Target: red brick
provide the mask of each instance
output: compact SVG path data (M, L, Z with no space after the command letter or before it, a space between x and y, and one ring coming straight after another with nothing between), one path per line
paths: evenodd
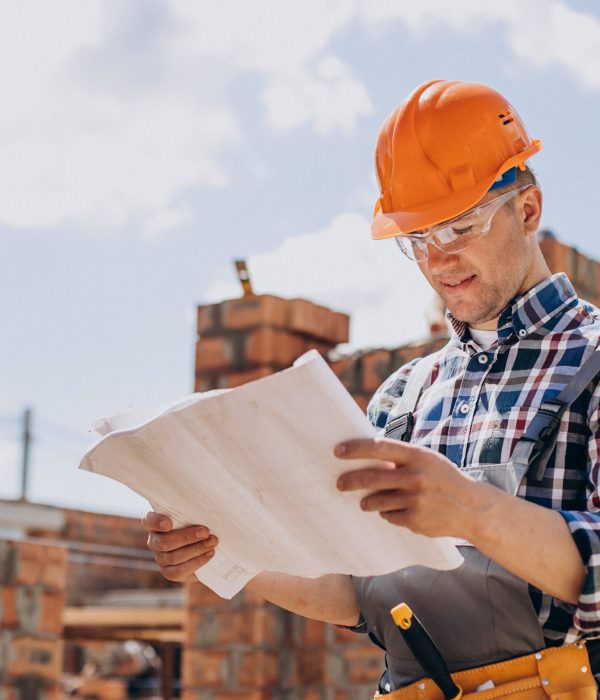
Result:
M251 332L245 340L245 355L248 366L263 365L270 366L287 367L310 347L306 340L297 335L295 335L268 327L263 327Z
M225 691L217 692L214 696L214 700L271 700L273 696L270 692L266 691L254 690L251 691L247 690L241 691Z
M220 376L218 372L212 372L208 373L200 372L196 373L194 390L197 392L206 392L215 389L219 387L219 378Z
M334 638L337 643L348 644L355 644L364 640L363 636L344 628L338 627L333 626L333 634ZM369 640L369 644L371 643Z
M5 586L0 588L0 629L15 629L18 625L17 598L17 588L14 586Z
M361 360L362 372L362 392L372 394L391 373L391 352L387 350L378 350L369 353L362 356Z
M220 375L218 381L219 388L233 388L275 373L277 369L270 367L260 367L244 372L232 372Z
M297 681L300 686L322 684L327 683L327 650L323 648L296 649L295 658Z
M349 392L353 393L360 390L357 369L357 365L358 365L356 357L350 356L352 357L344 357L329 362L331 368L336 375Z
M301 639L302 643L310 645L324 644L326 639L326 633L329 626L323 622L316 620L308 619L308 618L303 621Z
M349 335L349 317L345 314L333 311L323 306L318 305L304 299L295 299L290 301L290 311L288 323L288 328L295 332L324 340L334 345L348 341Z
M9 657L6 672L8 676L13 678L26 675L34 675L50 681L59 681L62 669L63 644L61 640L46 640L29 637L15 636L10 643Z
M65 604L65 592L52 592L42 591L40 598L40 607L38 629L41 633L58 635L62 634L63 628L63 615Z
M238 670L237 685L259 688L264 688L274 684L278 681L279 675L279 667L277 654L273 652L261 651L248 651L243 654Z
M233 329L240 330L252 328L259 326L269 326L284 328L288 326L288 310L289 304L288 300L270 295L259 295L226 301L222 303L221 310L222 324L225 329Z
M183 683L185 687L202 687L206 686L215 687L221 686L230 680L231 673L229 655L229 651L217 651L205 649L200 650L196 649L185 649L183 661Z
M46 559L42 574L42 584L48 589L56 591L64 591L66 587L68 554L66 548L62 547L46 547Z
M279 641L279 628L277 622L278 610L269 606L262 606L243 609L234 612L221 610L214 613L213 617L209 620L209 624L213 624L216 631L214 643L218 645L226 645L234 643L241 643L251 645L276 645Z
M359 647L348 647L343 650L343 656L347 662L348 674L348 681L352 683L370 682L374 682L378 681L385 667L383 651L372 645L366 646Z
M11 552L13 559L13 567L10 573L10 579L5 582L19 585L32 585L41 583L42 574L46 558L45 547L42 545L24 542L6 542L7 545Z
M197 310L197 331L199 336L214 334L220 330L220 312L221 304L211 304L207 305L199 306Z
M196 345L196 372L202 372L230 369L234 361L234 350L231 340L221 336L206 338L199 340Z
M76 698L88 698L91 700L127 700L128 696L127 681L121 679L111 678L98 678L90 677L84 679L81 686L78 689Z
M310 690L308 691L304 691L301 696L303 700L322 700L322 694L320 690Z

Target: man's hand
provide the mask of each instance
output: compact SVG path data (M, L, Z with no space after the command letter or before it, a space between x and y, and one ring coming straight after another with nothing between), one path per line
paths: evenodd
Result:
M382 460L388 464L381 467L369 467L345 473L338 480L338 488L343 491L367 489L372 491L361 500L362 510L375 512L391 523L404 526L415 532L429 536L452 536L468 540L482 552L514 574L551 595L567 602L576 603L582 590L586 572L568 526L559 513L506 493L492 485L477 481L467 476L445 457L430 449L383 438L351 440L337 445L335 455L343 459L361 458Z
M442 536L454 536L468 539L475 513L481 510L490 494L482 485L463 473L447 458L430 449L384 438L350 440L337 446L334 454L341 459L375 459L387 462L386 466L368 467L345 473L338 479L337 486L342 491L362 490L367 489L372 492L361 499L361 508L365 511L379 512L380 517L394 524L404 526L417 533L433 537Z
M147 543L148 548L153 552L162 574L168 580L179 582L196 581L194 571L208 562L214 555L218 540L209 530L206 526L198 525L175 529L171 520L168 516L154 512L149 512L142 520L142 525L149 533Z

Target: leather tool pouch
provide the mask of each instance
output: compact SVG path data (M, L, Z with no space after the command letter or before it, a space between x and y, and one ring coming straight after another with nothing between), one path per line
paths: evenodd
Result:
M492 700L505 697L509 700L596 700L598 689L591 669L585 642L578 642L567 646L547 648L535 653L488 665L450 674L454 681L462 690L462 700ZM438 686L428 677L405 687L387 694L376 693L374 698L382 700L445 700Z

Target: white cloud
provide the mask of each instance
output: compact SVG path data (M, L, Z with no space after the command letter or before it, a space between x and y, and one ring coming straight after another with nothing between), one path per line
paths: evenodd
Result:
M248 264L255 293L269 293L285 297L302 297L349 314L351 318L351 334L350 345L355 348L382 346L394 346L426 336L429 330L426 319L434 295L416 265L404 257L392 241L371 241L369 231L369 222L362 216L351 213L338 215L325 229L286 239L276 250L249 257ZM231 274L222 271L205 293L207 303L240 296L240 287ZM223 282L229 277L232 282Z
M587 88L600 89L600 20L572 8L563 0L505 0L501 3L478 0L421 0L417 3L388 0L287 0L197 2L181 0L166 3L125 0L121 3L68 0L8 0L0 5L0 150L2 157L0 168L0 224L22 229L75 225L81 229L113 229L134 224L153 235L188 221L188 210L178 208L179 194L201 186L224 187L229 179L224 154L243 139L246 128L232 108L231 90L242 75L258 76L257 101L263 105L265 122L276 132L307 126L319 134L350 133L372 108L367 89L333 50L332 41L350 28L375 27L386 37L401 21L410 31L425 34L435 25L466 34L498 23L516 60L530 68L561 67Z
M453 0L421 0L417 3L399 2L392 0L362 0L359 11L362 18L368 25L378 25L380 31L385 24L395 20L401 21L412 31L422 35L435 25L445 25L456 31L471 33L480 31L491 23L500 23L504 27L508 44L514 55L529 68L541 68L556 67L566 70L581 85L589 89L600 89L600 20L589 13L573 9L565 0L504 0L500 3L480 0L462 0L458 3Z

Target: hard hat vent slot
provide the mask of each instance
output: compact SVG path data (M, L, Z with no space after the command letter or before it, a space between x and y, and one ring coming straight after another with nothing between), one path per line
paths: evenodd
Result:
M498 117L502 120L502 124L505 125L512 123L514 121L514 117L510 114L510 112L505 113L507 114L499 114Z

